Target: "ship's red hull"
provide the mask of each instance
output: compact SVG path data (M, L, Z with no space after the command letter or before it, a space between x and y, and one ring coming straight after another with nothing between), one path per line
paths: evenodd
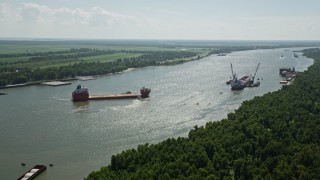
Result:
M73 91L72 96L72 98L74 102L85 101L89 100L89 94L87 93L74 93Z

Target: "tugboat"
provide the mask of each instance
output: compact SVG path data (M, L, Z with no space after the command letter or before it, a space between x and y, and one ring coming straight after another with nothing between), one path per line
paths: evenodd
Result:
M89 93L88 88L82 87L80 86L82 85L78 85L76 89L72 92L72 100L75 102L81 101L85 101L89 100Z

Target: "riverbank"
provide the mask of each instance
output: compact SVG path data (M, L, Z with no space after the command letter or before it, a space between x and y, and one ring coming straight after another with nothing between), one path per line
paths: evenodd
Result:
M228 113L228 118L217 122L209 122L200 127L196 126L189 133L188 138L170 138L157 144L148 144L140 145L135 149L130 149L116 155L112 156L110 165L90 174L86 179L162 179L180 179L184 178L201 179L209 178L214 179L224 178L239 179L261 179L265 178L278 179L320 179L319 165L320 159L319 125L320 109L320 49L313 49L304 51L306 57L314 58L314 64L306 71L297 77L294 84L284 87L280 90L246 101L233 113Z
M70 81L79 80L76 78L67 78L63 79L60 79L52 81L38 81L30 82L19 84L15 84L3 86L0 86L0 89L16 88L20 87L31 86L44 84L45 85L44 83L49 83L50 85L50 82L57 82L61 81L62 82L66 82Z
M8 85L23 84L36 81L49 81L68 78L78 76L93 76L118 73L130 68L144 67L148 66L163 65L163 62L168 65L176 64L188 61L192 59L201 58L204 54L208 54L210 48L199 48L195 47L182 50L178 48L163 48L157 47L140 50L137 47L133 48L122 47L125 49L109 49L110 47L104 47L104 49L97 49L90 47L77 49L73 48L59 51L37 52L32 53L28 52L24 53L11 53L1 52L4 54L0 54L0 86L4 87Z

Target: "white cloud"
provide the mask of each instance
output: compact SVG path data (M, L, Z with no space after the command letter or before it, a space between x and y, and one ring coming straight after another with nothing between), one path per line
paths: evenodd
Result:
M1 5L0 3L0 18L4 18L5 17L9 14L10 10L10 8L6 3L2 3Z
M9 5L5 3L1 3L0 6L0 20L3 19L13 20L17 20L19 18L19 14L18 14L14 11L13 11Z
M54 10L52 10L46 6L32 3L23 3L23 7L18 10L19 15L20 13L21 19L22 21L30 23L50 23L52 20L54 14L55 14Z
M33 3L23 3L21 8L11 9L5 2L0 5L0 19L8 21L18 20L24 23L52 24L55 25L81 25L98 27L119 26L133 26L131 25L141 26L141 24L148 26L156 25L157 23L149 18L142 18L120 14L113 12L108 11L100 7L94 7L88 10L77 8L72 9L64 7L54 9L47 6Z
M164 9L151 9L144 11L139 10L139 12L127 10L121 11L126 13L112 12L97 6L77 8L63 7L54 8L49 6L32 3L22 3L17 6L7 3L0 3L0 36L7 37L41 37L64 38L136 38L179 39L251 39L255 40L264 39L320 39L320 23L318 15L292 16L253 16L249 15L229 16L222 16L213 14L204 15L200 14L196 15L181 11L176 11Z

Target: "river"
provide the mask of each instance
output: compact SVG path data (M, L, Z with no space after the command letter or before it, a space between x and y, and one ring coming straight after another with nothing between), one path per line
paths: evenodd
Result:
M189 131L196 125L200 126L209 121L218 121L224 118L240 106L242 101L281 89L279 71L279 67L294 67L299 71L305 71L314 61L302 56L295 58L291 49L280 49L256 50L235 52L224 56L213 55L199 60L173 66L163 66L140 68L120 74L101 76L95 80L87 81L73 81L72 85L55 87L41 85L7 89L3 90L9 94L0 97L0 130L1 134L0 153L0 173L1 179L15 179L32 167L36 164L44 164L49 168L39 176L38 180L65 179L81 179L87 176L90 172L110 163L111 156L129 148L135 148L138 144L151 143L156 143L170 137L187 136ZM84 103L72 103L71 98L71 93L78 83L89 88L90 94L122 93L128 91L137 92L143 86L151 88L150 98L141 100L110 100L92 101ZM224 83L231 77L230 63L232 63L235 71L240 77L246 75L253 74L259 62L261 63L256 76L261 82L261 87L249 88L236 92L231 91L229 86ZM21 166L22 161L27 166ZM52 162L53 167L48 167ZM283 52L284 57L280 57Z

